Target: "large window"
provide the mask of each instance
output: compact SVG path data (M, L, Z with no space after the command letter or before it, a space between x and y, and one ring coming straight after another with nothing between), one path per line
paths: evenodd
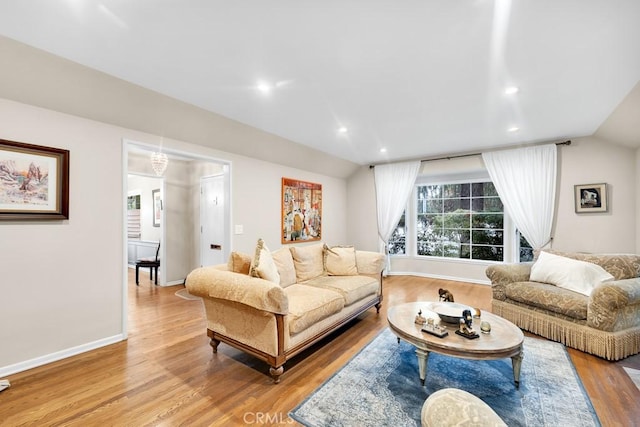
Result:
M416 193L416 243L418 255L480 260L503 261L504 257L504 208L492 182L427 185L418 185Z

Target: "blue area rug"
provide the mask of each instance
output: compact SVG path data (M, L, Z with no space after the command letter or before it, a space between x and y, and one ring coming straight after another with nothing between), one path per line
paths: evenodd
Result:
M462 359L431 353L428 360L425 387L420 384L415 348L402 340L399 345L395 335L387 329L382 332L339 371L290 413L291 417L305 426L319 427L324 426L420 426L420 412L425 399L436 390L451 387L466 390L486 402L510 426L601 426L563 344L526 337L524 344L524 358L522 363L519 390L514 385L511 359L480 361Z

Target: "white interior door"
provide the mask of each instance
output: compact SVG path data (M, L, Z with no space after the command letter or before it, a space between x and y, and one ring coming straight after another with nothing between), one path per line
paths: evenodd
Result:
M221 264L225 262L224 255L228 249L223 247L225 240L225 203L227 203L224 196L224 174L214 176L201 178L200 189L200 223L201 227L200 246L200 257L202 266Z

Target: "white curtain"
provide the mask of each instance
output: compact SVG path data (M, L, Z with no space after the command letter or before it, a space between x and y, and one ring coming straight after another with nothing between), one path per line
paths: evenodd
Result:
M374 174L376 193L376 198L378 231L380 242L380 251L387 254L387 266L386 271L390 271L390 263L387 248L388 242L399 221L404 210L416 180L420 167L420 161L407 162L379 165L375 166Z
M534 249L542 249L550 243L555 201L557 166L557 148L555 144L502 151L483 153L482 157L495 187L502 201L520 233L524 236Z

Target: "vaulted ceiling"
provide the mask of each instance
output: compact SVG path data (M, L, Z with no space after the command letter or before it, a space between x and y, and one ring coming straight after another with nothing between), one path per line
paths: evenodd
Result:
M636 0L410 0L276 1L159 0L5 0L0 3L0 34L135 84L357 164L433 156L594 135L611 142L640 148L640 3Z

